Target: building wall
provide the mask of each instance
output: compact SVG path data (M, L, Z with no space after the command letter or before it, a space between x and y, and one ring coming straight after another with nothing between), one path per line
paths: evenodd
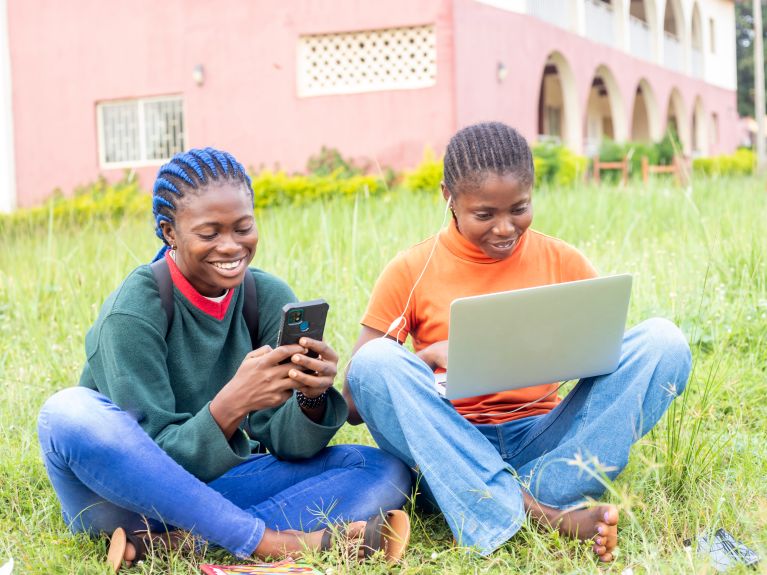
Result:
M627 0L614 0L612 46L594 27L594 6L583 0L394 0L384 3L367 0L231 0L226 7L202 0L69 0L64 4L44 0L0 0L7 3L14 131L12 136L18 205L37 204L58 187L67 192L100 176L118 179L124 170L106 169L99 163L96 105L103 101L177 94L183 97L186 147L215 146L232 151L246 166L300 170L324 144L368 163L401 168L416 165L427 145L441 153L456 128L481 120L498 119L516 126L531 140L537 139L541 79L547 61L556 61L563 76L566 142L578 151L585 151L588 95L597 70L609 88L609 124L618 140L631 137L635 88L643 79L653 97L647 113L653 138L663 136L672 90L681 116L681 135L687 151L692 151L692 114L698 97L698 124L711 133L715 114L718 137L699 150L714 153L731 151L737 144L737 119L735 91L734 12L732 0L645 0L653 27L662 27L666 2L675 2L684 26L679 38L686 47L685 72L674 72L663 63L663 37L656 35L654 59L632 57ZM299 39L305 35L350 32L431 24L436 30L436 79L433 86L419 88L305 97L298 96L297 65ZM701 14L706 82L692 74L690 39L694 5ZM133 167L145 187L150 188L158 163ZM717 48L709 58L710 20L715 20ZM196 83L192 70L203 68L203 83ZM559 26L547 21L556 13Z
M732 90L737 90L736 46L735 11L734 2L726 0L710 0L701 8L703 23L703 32L706 72L706 82ZM711 39L711 22L714 23L714 51L712 54Z
M201 0L109 0L68 0L67 4L40 0L9 0L10 49L13 78L18 203L23 206L40 202L58 187L66 192L101 175L113 179L121 176L122 170L105 170L99 165L95 103L107 100L173 94L183 95L187 147L212 145L227 149L246 165L302 170L308 157L325 145L366 160L400 168L417 164L426 146L441 147L454 129L453 83L452 3L441 0L371 2L364 0L298 0L280 3L267 0L237 0L221 5ZM437 51L436 84L429 88L298 98L296 84L296 52L299 35L354 31L432 23L436 25ZM157 166L136 169L146 188L150 186ZM204 66L204 83L198 87L191 75L196 65Z
M16 200L15 169L13 139L13 117L10 62L7 19L7 0L0 0L0 212L8 212L15 208Z
M454 0L455 19L456 97L457 122L459 127L483 120L498 119L514 125L530 140L537 139L538 99L543 71L549 56L553 54L569 66L572 78L571 85L564 85L565 101L570 96L572 103L566 113L575 127L567 143L580 152L584 149L587 102L595 72L599 69L615 82L611 97L614 129L618 140L629 137L633 116L634 95L641 80L646 80L652 88L659 118L664 127L656 133L663 134L672 89L677 89L682 99L683 121L680 135L689 153L692 149L691 139L693 104L699 95L706 118L715 112L718 116L719 138L709 146L708 153L730 152L737 146L737 121L736 94L734 90L713 85L687 74L675 72L661 65L633 57L624 50L599 44L582 35L570 32L538 18L471 0ZM500 65L506 69L506 77L501 79L497 72ZM735 69L734 52L730 66Z

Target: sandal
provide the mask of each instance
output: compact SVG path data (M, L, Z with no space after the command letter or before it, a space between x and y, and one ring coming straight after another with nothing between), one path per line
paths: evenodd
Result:
M177 536L182 534L177 532L170 533L154 534L147 530L136 531L129 533L119 526L111 535L107 557L107 562L115 574L119 571L124 561L128 567L144 559L149 552L161 546L166 550L175 549L188 543L186 538L179 541ZM125 560L125 554L128 542L132 544L135 550L135 557L131 560Z
M402 557L409 542L410 534L410 523L408 515L402 510L392 510L382 514L378 514L372 517L366 522L362 539L357 548L362 552L361 560L367 559L378 551L383 551L386 559L389 564L397 563ZM343 539L346 535L346 527L341 527L337 532L336 538L330 529L326 529L323 535L320 550L331 550L335 545L336 539Z

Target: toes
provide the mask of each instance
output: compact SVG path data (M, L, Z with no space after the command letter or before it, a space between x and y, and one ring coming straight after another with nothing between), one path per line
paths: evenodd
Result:
M601 514L600 520L602 520L606 525L610 526L614 526L618 524L619 516L618 509L614 506L610 505L611 506L604 506L600 508Z
M601 545L595 545L593 548L594 553L599 556L602 557L607 553L607 548Z
M607 552L599 556L600 563L601 562L607 563L613 561L614 558L612 553L611 552Z

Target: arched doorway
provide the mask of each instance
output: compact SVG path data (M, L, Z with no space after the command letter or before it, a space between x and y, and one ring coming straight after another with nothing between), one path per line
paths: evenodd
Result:
M652 87L646 79L642 79L637 86L634 98L634 104L632 116L631 140L646 142L659 141L662 137L662 128L658 104Z
M538 120L538 129L539 139L564 143L573 150L579 151L581 147L578 124L579 114L578 110L577 91L573 72L567 60L559 52L554 52L548 57L544 66L539 93Z
M671 133L677 138L684 152L689 153L691 148L689 134L688 117L684 102L678 89L674 88L670 94L667 109L666 134Z
M585 124L585 152L589 155L595 154L604 138L623 142L627 137L627 131L623 101L613 74L605 65L598 67L593 77L587 101Z
M707 155L709 150L708 124L706 121L706 116L702 99L699 95L695 100L692 118L692 149L693 155L698 156Z

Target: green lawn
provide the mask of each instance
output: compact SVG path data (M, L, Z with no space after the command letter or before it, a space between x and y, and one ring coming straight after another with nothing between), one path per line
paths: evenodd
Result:
M767 194L763 180L698 180L689 191L659 183L648 188L635 184L626 189L607 187L536 191L534 228L572 242L589 256L602 273L631 272L635 277L629 324L660 314L680 324L693 347L694 369L689 388L655 430L634 449L629 467L610 489L608 498L622 508L619 556L609 572L711 572L705 561L685 552L681 541L707 528L725 527L767 557L767 208ZM158 246L149 216L110 226L97 222L76 228L57 226L11 232L0 238L0 565L13 555L19 573L104 573L105 542L69 535L39 457L35 428L37 409L53 391L77 383L83 358L83 337L104 298L132 268L151 259ZM258 215L261 237L255 265L283 277L303 300L322 296L332 304L326 337L347 361L370 290L382 266L399 251L435 232L442 220L443 205L438 197L401 192L383 196L275 209ZM529 527L488 559L474 557L452 547L452 537L440 517L413 515L415 528L412 546L399 570L403 573L563 573L594 573L599 569L587 548ZM196 573L197 557L154 558L129 572ZM340 556L327 554L311 557L325 572L386 573L383 562L354 566ZM344 426L335 441L372 443L365 428ZM207 559L225 560L225 552L208 553ZM759 569L767 574L767 559Z

